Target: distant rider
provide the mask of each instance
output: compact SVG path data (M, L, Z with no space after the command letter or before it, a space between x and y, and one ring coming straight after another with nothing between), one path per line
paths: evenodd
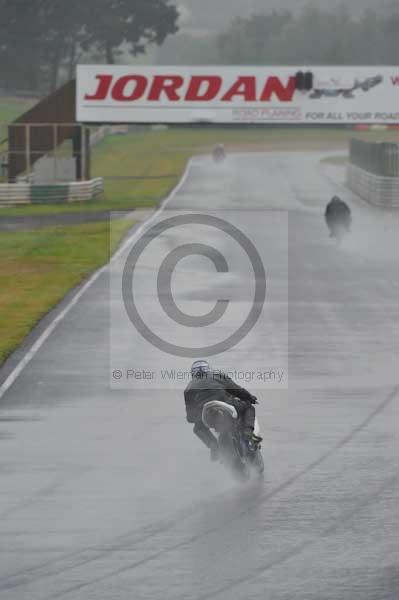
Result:
M350 230L351 222L352 222L351 211L348 205L342 200L338 196L334 196L331 200L327 205L325 212L325 217L326 223L330 231L330 237L334 236L334 228L338 226L343 226L348 231Z
M212 153L213 158L215 162L222 162L226 157L226 153L225 148L223 144L218 144L214 149Z
M255 410L254 406L257 402L257 398L238 385L222 371L213 371L206 360L199 360L194 362L191 368L192 379L185 390L184 394L187 418L188 423L194 423L194 432L199 438L211 451L211 460L216 461L219 457L218 441L209 428L205 426L202 420L202 409L207 402L215 400L221 401L234 406L241 421L243 437L246 442L250 443L254 436Z

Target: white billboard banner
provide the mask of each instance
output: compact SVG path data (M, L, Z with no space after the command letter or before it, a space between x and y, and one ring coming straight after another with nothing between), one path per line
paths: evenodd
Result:
M87 123L290 123L296 124L399 123L399 67L300 67L258 66L254 67L228 66L160 66L80 65L77 71L77 121ZM313 73L313 88L307 91L296 90L296 73L301 71Z

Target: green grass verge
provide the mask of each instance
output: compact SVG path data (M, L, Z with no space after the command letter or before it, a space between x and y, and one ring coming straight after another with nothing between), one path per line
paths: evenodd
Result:
M7 124L11 122L25 112L31 108L39 100L35 99L25 98L12 97L4 97L0 99L0 124Z
M241 148L249 151L258 149L273 150L279 145L288 146L298 149L298 143L320 142L327 133L323 130L295 130L289 129L271 130L248 128L227 129L209 128L203 129L173 128L165 131L150 131L134 133L124 137L108 137L95 150L93 162L93 176L115 177L138 176L159 176L176 175L169 179L136 181L128 180L111 181L106 179L105 204L125 209L140 206L153 206L171 190L180 177L189 158L194 155L204 153L209 154L217 143L224 143L228 152ZM343 132L330 130L329 135L339 140Z
M348 163L349 157L348 155L344 155L340 156L335 156L327 157L322 160L322 164L329 164L333 165L342 166L346 165Z
M124 235L133 225L132 219L119 219L112 222L112 227L106 222L46 228L25 232L2 232L0 238L0 364L17 348L36 323L72 289L93 271L106 263Z
M171 128L164 131L137 131L125 136L114 136L106 138L94 148L92 160L92 175L106 177L105 199L87 202L61 205L43 205L0 208L0 215L34 215L70 212L88 212L104 210L126 210L142 207L153 207L175 186L181 175L189 158L195 154L209 153L216 144L221 142L225 144L228 151L302 151L306 150L325 151L347 149L349 139L354 136L372 140L399 140L399 132L354 132L350 130L326 128L282 128L274 129L242 128ZM143 180L121 179L111 180L107 177L119 177L124 178L133 176L140 177L150 177L170 176L163 179L151 179Z
M15 119L28 110L38 101L36 100L27 98L9 97L0 98L0 153L7 151L8 147L8 124L15 120ZM0 176L0 183L6 183L6 179Z

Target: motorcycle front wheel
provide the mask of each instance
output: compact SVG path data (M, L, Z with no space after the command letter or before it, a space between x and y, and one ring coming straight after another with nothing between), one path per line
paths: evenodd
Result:
M264 460L261 452L260 449L258 449L253 460L252 465L257 474L261 475L263 474L265 469Z

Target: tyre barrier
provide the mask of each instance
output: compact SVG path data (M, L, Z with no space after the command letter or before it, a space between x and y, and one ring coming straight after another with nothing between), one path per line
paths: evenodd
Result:
M347 185L349 189L365 200L374 205L389 208L399 208L399 176L387 176L377 175L353 164L349 163L347 169Z
M0 184L0 206L27 204L57 204L77 202L92 200L103 195L104 191L104 178L96 178L88 181L73 182L54 184L38 184L24 183Z

